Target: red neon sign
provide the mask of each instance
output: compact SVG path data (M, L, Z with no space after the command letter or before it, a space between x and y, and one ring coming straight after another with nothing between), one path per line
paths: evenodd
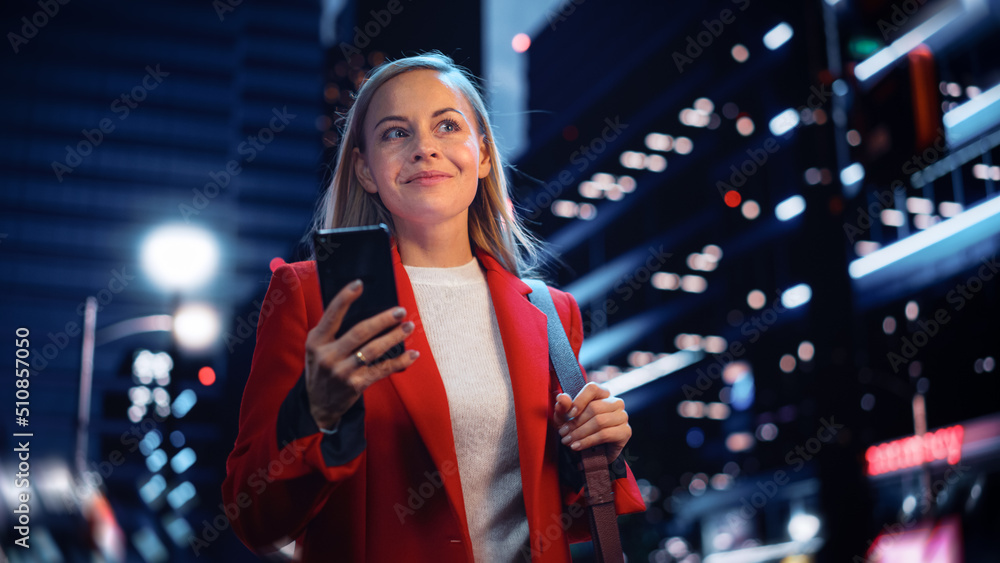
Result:
M943 459L953 465L961 460L961 452L965 431L962 424L938 430L869 447L865 454L868 476L874 476Z

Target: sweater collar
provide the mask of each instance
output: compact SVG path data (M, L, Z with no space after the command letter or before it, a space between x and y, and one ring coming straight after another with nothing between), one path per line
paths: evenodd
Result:
M488 280L491 275L495 276L500 280L508 284L520 294L526 295L532 292L531 288L516 276L503 267L499 261L486 251L478 247L474 247L473 251L480 263L487 272ZM402 264L395 237L392 237L392 256L394 265L398 265L398 269L402 269Z

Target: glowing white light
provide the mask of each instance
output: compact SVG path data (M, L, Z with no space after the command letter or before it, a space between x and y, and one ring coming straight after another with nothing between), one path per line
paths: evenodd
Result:
M893 209L883 209L880 214L880 218L883 224L894 227L899 227L905 224L905 216L901 211Z
M152 401L152 396L148 387L144 386L137 386L129 389L128 395L132 403L139 405L146 405Z
M651 283L655 288L663 290L677 290L680 286L680 277L676 274L664 272L657 272L652 275Z
M860 257L867 255L877 250L881 247L880 243L871 241L860 240L856 242L854 247L856 255Z
M741 207L741 211L745 218L749 220L753 220L757 218L760 214L760 206L756 201L752 200L746 200Z
M980 122L995 123L994 119L1000 109L1000 84L982 93L973 99L958 106L944 114L942 120L946 129L946 134L950 144L959 141L956 137L956 128L962 126L961 130L969 130L965 123L972 123L974 128L984 126L973 123L977 115Z
M807 341L802 341L799 346L797 352L800 359L807 362L812 360L814 356L815 352L814 346L811 342Z
M208 231L187 225L177 226L172 225L159 228L148 236L142 245L141 263L153 282L168 291L181 291L194 289L205 284L215 272L219 259L219 250L215 239Z
M216 341L220 328L220 323L217 312L209 306L201 304L189 304L181 307L177 312L174 319L174 332L179 345L185 348L193 350L204 349Z
M840 171L840 175L841 183L845 186L852 186L864 179L865 175L864 167L859 163L854 163Z
M617 184L621 186L623 192L628 193L633 192L636 188L636 183L635 179L630 176L626 175L618 176Z
M787 221L799 215L805 210L806 204L804 199L800 194L789 198L779 203L775 209L775 214L778 219L782 221Z
M740 452L752 448L755 442L753 435L748 432L736 432L728 436L725 441L726 448L733 452Z
M729 406L723 403L715 402L708 404L707 417L716 420L723 420L729 417L731 413L731 410Z
M153 473L158 472L167 462L167 456L164 450L160 449L157 449L150 454L146 459L147 468Z
M944 201L939 204L939 212L942 217L953 217L960 214L963 210L963 206L961 204L954 202Z
M189 481L185 481L176 487L167 494L167 500L171 507L176 510L194 498L196 494L195 487Z
M594 199L602 198L604 194L602 189L596 182L590 181L584 181L579 186L578 190L581 196Z
M771 50L775 50L787 42L793 35L793 31L790 25L784 22L782 22L773 28L764 35L763 42L766 47Z
M706 336L704 339L704 348L707 353L721 353L725 351L727 346L727 342L725 338L718 336Z
M685 291L692 293L701 293L705 291L707 287L707 282L704 277L693 275L686 275L681 278L681 288Z
M672 150L673 144L673 139L671 136L654 132L646 135L645 140L646 147L651 150L665 152Z
M147 456L154 452L162 443L162 438L159 432L154 430L146 434L139 444L139 448L142 454Z
M855 75L863 83L891 65L921 44L926 43L928 39L960 17L971 15L976 16L966 9L976 3L956 2L939 11L932 17L898 39L860 63L855 68Z
M576 217L579 205L575 202L567 200L557 200L552 203L551 209L553 214L560 217L571 218Z
M157 498L161 495L166 488L166 481L162 475L154 475L150 480L140 487L139 491L140 497L148 504L152 503Z
M143 405L131 405L127 411L127 415L130 421L134 423L141 421L146 412L146 407Z
M732 47L731 51L731 55L736 62L743 63L748 59L749 55L749 51L743 44L737 44Z
M616 376L601 385L614 395L619 396L628 391L639 387L691 365L700 360L703 356L702 352L681 351L671 354L666 354L654 361L641 367Z
M667 160L661 155L654 154L647 157L645 166L647 170L654 172L663 172L667 167Z
M779 361L779 367L782 371L786 373L790 373L794 371L797 363L795 357L789 354L784 354Z
M908 197L906 200L907 211L915 214L932 214L934 210L934 205L929 199L914 197Z
M781 300L782 304L787 308L795 308L808 303L811 298L812 294L810 286L803 283L792 287L786 290L782 293Z
M621 165L627 168L638 169L644 168L646 155L643 153L635 151L626 151L621 154L620 159Z
M171 407L171 411L174 416L178 418L183 418L196 403L197 399L196 393L190 389L186 389L179 394L175 399Z
M858 279L942 241L968 228L1000 214L1000 197L996 197L976 206L952 218L903 239L878 251L853 261L849 266L849 274L854 279Z
M795 110L790 108L783 111L769 121L769 128L773 135L780 136L786 133L798 125L800 120L799 113Z
M175 474L180 474L190 467L196 461L197 457L193 449L187 447L178 452L170 461L171 468Z
M674 151L681 155L685 155L690 153L693 149L693 143L690 138L684 137L677 137L674 142Z
M794 541L805 542L815 537L820 528L820 522L819 518L810 514L800 513L793 516L789 522L788 527L789 534Z

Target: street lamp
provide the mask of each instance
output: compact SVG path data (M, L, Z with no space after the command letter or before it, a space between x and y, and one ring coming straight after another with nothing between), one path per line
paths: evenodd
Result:
M202 349L214 342L219 332L220 323L216 312L207 305L195 304L178 307L173 315L152 315L125 320L96 331L97 300L92 296L86 299L83 330L75 464L82 475L86 469L95 347L126 337L145 332L172 331L179 346L192 350ZM215 238L206 230L188 225L168 225L155 229L142 243L141 262L154 284L175 295L201 287L211 279L218 267L219 251Z

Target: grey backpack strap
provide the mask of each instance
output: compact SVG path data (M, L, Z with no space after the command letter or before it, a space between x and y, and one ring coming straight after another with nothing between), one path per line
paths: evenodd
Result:
M528 296L531 303L546 315L550 359L555 370L563 391L574 398L586 384L583 375L564 329L547 286L543 281L535 279L525 279L524 282L533 290Z
M622 563L623 559L616 514L613 501L614 497L605 445L601 444L581 452L582 464L586 485L586 510L590 524L596 559L600 563ZM523 279L532 290L528 296L531 303L546 315L550 360L564 392L575 398L585 384L584 378L547 286L543 281L535 279Z

